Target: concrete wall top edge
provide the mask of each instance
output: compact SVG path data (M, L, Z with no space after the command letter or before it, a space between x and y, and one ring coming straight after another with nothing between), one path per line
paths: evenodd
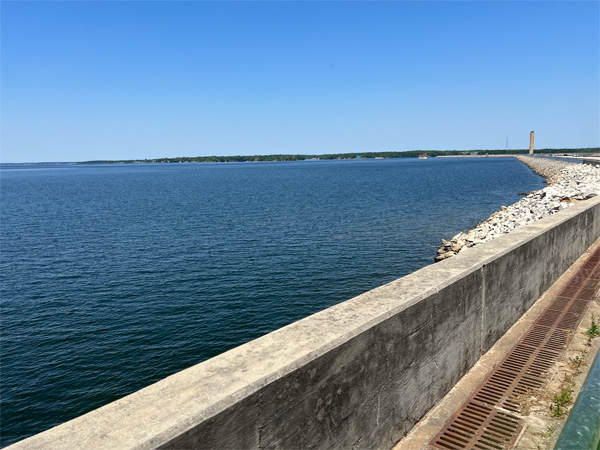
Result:
M373 326L431 296L456 281L469 275L495 259L550 229L599 204L600 196L581 203L509 234L467 250L454 257L423 268L411 274L303 319L166 378L128 396L59 426L13 445L10 449L33 448L114 448L117 441L120 448L145 448L160 445L201 421L217 414L246 396L356 336Z

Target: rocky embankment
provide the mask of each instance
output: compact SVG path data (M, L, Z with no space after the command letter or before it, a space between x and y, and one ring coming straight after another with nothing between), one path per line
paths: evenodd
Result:
M435 261L440 261L455 255L465 248L471 247L534 222L542 218L569 207L580 201L593 197L600 194L600 167L544 158L525 156L516 156L519 160L528 166L537 174L545 178L547 186L541 190L530 193L518 202L507 207L502 206L501 210L493 214L487 219L468 232L458 234L448 241L443 239Z

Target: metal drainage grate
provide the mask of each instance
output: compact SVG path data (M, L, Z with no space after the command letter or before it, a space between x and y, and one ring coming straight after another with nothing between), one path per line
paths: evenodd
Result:
M465 405L456 419L448 428L447 432L441 436L436 444L438 448L454 450L469 448L475 448L485 450L491 450L502 449L504 444L510 441L512 435L520 432L520 426L516 417L500 411L496 411L484 404L474 401Z
M515 414L520 410L519 397L543 386L549 368L554 364L559 354L563 351L580 322L600 283L600 246L588 259L547 308L540 315L525 334L497 367L493 370L429 444L431 450L441 449L448 450L478 449L483 450L500 450L508 448L514 443L522 427L520 420Z
M555 330L547 341L544 345L543 348L547 350L552 350L558 352L562 351L566 346L568 337L568 333L562 330Z
M584 265L580 271L578 275L579 276L592 279L596 279L596 280L600 279L600 273L594 273L593 268L586 268Z

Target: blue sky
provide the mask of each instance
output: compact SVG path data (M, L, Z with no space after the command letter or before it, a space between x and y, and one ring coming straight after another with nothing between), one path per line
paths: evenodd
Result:
M393 2L1 2L1 162L70 161L212 155L394 151L417 149L505 149L507 135L510 148L527 148L530 130L536 130L536 148L592 147L600 145L600 2L547 1Z

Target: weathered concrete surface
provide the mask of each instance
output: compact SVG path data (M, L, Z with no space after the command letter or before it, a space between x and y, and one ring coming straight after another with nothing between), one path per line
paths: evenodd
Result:
M559 221L549 228L547 224L555 221L541 221L512 233L515 239L523 237L523 243L516 248L494 259L485 265L484 272L486 283L484 311L485 333L483 340L483 351L488 350L508 329L557 278L600 236L600 217L591 209L575 215L568 221ZM527 235L537 230L536 239L526 239Z
M429 411L423 419L395 446L393 450L426 450L430 448L429 443L438 433L488 375L514 347L520 339L531 327L535 321L554 300L571 279L600 245L600 238L583 253L583 254L533 305L479 360L437 405ZM559 433L557 419L551 417L549 404L542 405L534 414L529 406L529 416L522 410L520 416L524 423L524 428L513 448L520 449L552 450L553 446L551 440L547 438L549 424L556 429L554 436ZM592 312L599 315L600 305L592 304L569 346L563 358L568 362L569 357L581 356L582 347L588 352L587 360L592 360L600 346L600 337L591 348L584 345L587 338L582 332L589 326ZM550 369L549 379L564 380L565 372L564 362L560 363L560 359L555 363L556 371L552 376L554 368ZM585 381L586 366L582 363L580 378ZM576 379L575 393L582 383ZM552 399L556 390L546 395ZM536 391L535 395L538 400L541 393ZM540 416L544 416L544 421L540 421ZM542 436L541 432L545 433L546 437Z
M452 258L431 266L290 325L165 379L140 391L60 426L13 445L10 449L61 448L390 448L439 400L443 397L479 357L600 234L600 198L595 198L490 242L467 250Z

